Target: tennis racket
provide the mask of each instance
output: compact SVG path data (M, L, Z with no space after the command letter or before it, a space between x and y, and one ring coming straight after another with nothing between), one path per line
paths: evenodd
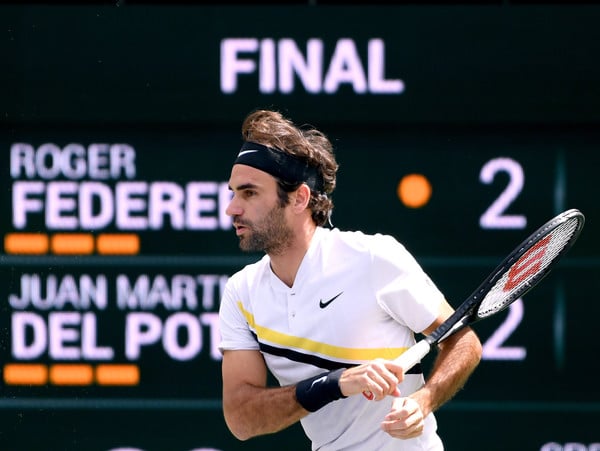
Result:
M560 214L547 222L533 233L507 256L487 278L455 311L449 318L430 334L411 347L394 361L402 366L405 373L430 352L431 348L465 327L499 312L532 289L550 272L560 259L572 246L579 236L585 221L583 214L578 209L571 209ZM365 398L372 399L374 395L364 391Z

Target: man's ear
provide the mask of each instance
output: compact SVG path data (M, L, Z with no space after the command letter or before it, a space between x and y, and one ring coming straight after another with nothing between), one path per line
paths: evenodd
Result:
M304 183L299 186L295 192L294 204L294 208L300 211L305 210L308 206L310 200L311 194L310 188Z

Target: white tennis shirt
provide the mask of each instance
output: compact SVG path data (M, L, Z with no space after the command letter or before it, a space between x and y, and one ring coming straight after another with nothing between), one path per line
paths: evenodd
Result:
M234 274L226 284L220 308L221 350L260 350L270 371L282 386L296 383L329 370L356 365L378 358L394 359L415 342L414 332L422 332L437 316L442 294L407 250L391 236L332 230L319 227L301 264L292 287L288 287L272 272L268 255ZM443 450L433 413L427 417L425 431L420 437L408 440L394 439L380 429L380 424L391 408L393 397L375 403L357 395L333 402L304 418L301 423L315 450L325 451L342 450L378 451L389 450ZM399 386L402 395L407 396L423 386L424 376L416 367Z

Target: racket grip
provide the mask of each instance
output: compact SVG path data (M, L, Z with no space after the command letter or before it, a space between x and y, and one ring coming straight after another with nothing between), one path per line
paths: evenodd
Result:
M424 339L412 346L397 358L393 362L401 366L402 366L404 374L414 366L421 361L421 359L429 353L431 345ZM364 390L363 394L366 399L370 400L374 399L374 395L370 392Z
M424 339L412 346L393 361L398 365L402 366L404 374L405 373L418 363L420 362L422 358L428 354L432 346Z

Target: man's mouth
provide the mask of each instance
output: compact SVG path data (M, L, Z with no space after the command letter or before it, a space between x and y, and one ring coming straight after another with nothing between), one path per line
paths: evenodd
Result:
M236 230L236 235L239 236L243 234L249 228L245 225L241 224L234 224L235 232Z

